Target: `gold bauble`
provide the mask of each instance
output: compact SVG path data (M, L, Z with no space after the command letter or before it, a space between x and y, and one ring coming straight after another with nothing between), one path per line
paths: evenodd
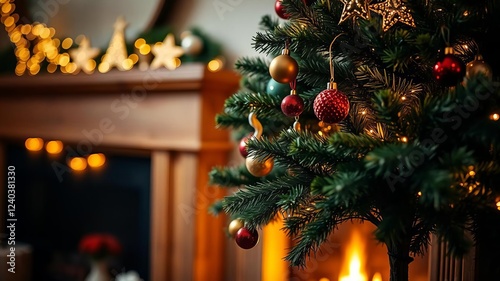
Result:
M276 57L272 60L270 64L269 69L270 74L274 80L280 83L289 83L294 81L297 76L299 68L297 62L290 56L286 54L283 54Z
M228 231L230 235L234 237L239 229L241 229L244 225L244 224L243 220L239 219L235 219L231 221L228 227Z
M479 73L481 73L490 80L491 80L493 75L491 67L484 61L483 62L482 57L478 56L473 61L469 62L466 66L466 78L470 79L472 77L478 74Z
M274 163L274 161L271 157L262 162L258 160L251 156L246 157L246 166L248 170L253 176L258 177L262 177L268 175L271 171L273 167Z

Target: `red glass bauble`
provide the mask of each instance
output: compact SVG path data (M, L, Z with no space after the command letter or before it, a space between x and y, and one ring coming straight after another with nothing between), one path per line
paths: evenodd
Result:
M441 84L449 87L454 86L462 81L465 75L466 71L466 67L464 63L456 56L452 54L445 54L443 58L434 65L433 72L434 78Z
M242 157L243 156L245 159L248 155L247 144L247 142L253 135L253 133L251 133L241 139L239 145L239 151Z
M340 91L336 89L325 89L317 95L314 101L313 106L314 112L317 118L322 121L328 123L337 123L341 121L346 118L349 112L349 101L346 95Z
M300 96L296 95L288 95L282 100L281 107L283 113L288 116L293 117L299 116L303 111L304 109L304 104L303 100Z
M245 227L241 227L237 232L235 236L235 240L238 246L239 246L244 249L250 249L254 247L257 243L259 239L258 233L257 231L253 229L249 229Z
M277 0L275 3L275 10L278 16L283 19L287 19L289 18L288 14L286 14L285 10L282 4L282 0Z

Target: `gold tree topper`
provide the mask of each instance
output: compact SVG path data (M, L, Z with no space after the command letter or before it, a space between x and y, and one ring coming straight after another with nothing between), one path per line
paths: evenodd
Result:
M369 0L341 0L341 1L344 5L344 6L339 23L340 24L346 20L350 18L359 17L366 19L369 19L369 11L368 6L367 4Z
M416 27L414 20L409 10L402 1L398 0L387 0L383 2L370 5L370 10L383 16L382 23L383 31L385 32L394 25L398 22L403 23L412 27Z

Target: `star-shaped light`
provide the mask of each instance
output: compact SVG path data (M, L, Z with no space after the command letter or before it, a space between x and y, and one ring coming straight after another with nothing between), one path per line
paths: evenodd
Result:
M177 67L176 59L183 55L184 51L183 51L182 47L175 45L175 38L173 34L168 34L162 43L158 43L152 46L152 50L151 51L155 56L153 60L150 65L151 70L157 69L162 66L164 66L168 69L173 70Z
M99 54L100 50L99 48L91 48L89 39L85 35L81 40L79 47L75 49L69 50L69 53L73 61L76 66L76 70L80 69L84 71L85 73L90 74L92 73L95 67L95 61L92 65L92 60Z
M370 0L341 0L341 1L344 5L344 6L341 17L339 23L340 24L346 20L350 18L359 17L366 19L369 19L369 11L367 3Z
M386 31L398 22L406 24L412 27L416 27L414 20L407 7L399 0L387 0L383 2L370 5L370 10L383 16L382 23L383 31Z

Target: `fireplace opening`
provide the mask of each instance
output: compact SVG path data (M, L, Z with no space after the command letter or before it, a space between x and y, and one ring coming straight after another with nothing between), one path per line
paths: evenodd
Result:
M302 269L294 268L290 271L290 276L289 280L320 281L389 281L390 270L386 246L375 240L373 233L375 226L367 222L354 221L341 224L321 247L319 251L307 262L306 267ZM414 257L414 261L409 266L409 280L416 281L429 281L428 265L429 267L428 254Z
M85 235L92 233L108 233L114 235L119 241L122 247L122 253L110 262L109 269L112 276L123 272L136 271L143 280L149 280L150 256L150 185L151 161L149 155L124 153L119 153L115 150L101 153L106 156L104 165L94 168L88 166L80 171L72 170L67 164L68 151L75 148L65 145L65 150L57 155L50 154L44 149L35 152L27 150L23 143L17 142L5 143L4 166L14 166L16 173L16 244L19 249L24 248L28 249L29 259L18 259L18 268L29 267L33 280L60 281L70 281L83 280L89 270L89 261L78 249L79 240ZM8 229L2 229L5 234Z

